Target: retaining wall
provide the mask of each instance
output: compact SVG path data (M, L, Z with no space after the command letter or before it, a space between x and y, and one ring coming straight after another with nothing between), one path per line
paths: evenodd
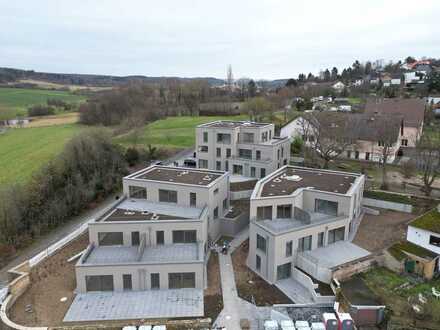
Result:
M412 213L413 208L412 205L399 203L380 200L376 199L368 198L363 197L362 204L365 206L374 207L393 210L408 213Z
M384 256L382 255L372 257L367 257L367 259L359 261L346 264L333 269L333 278L335 278L339 281L343 281L359 273L365 272L378 265L383 267L384 263Z

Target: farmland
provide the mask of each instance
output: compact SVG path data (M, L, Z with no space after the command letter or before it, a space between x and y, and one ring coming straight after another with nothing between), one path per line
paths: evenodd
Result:
M119 143L125 146L132 145L135 141L137 145L143 145L145 146L149 144L156 146L168 148L187 148L193 146L195 143L195 126L212 121L224 119L227 120L245 120L249 117L242 115L238 116L230 116L226 117L214 116L206 116L192 117L188 116L172 117L156 121L145 126L140 133L138 138L136 141L135 133L131 132L127 134L122 135L115 138L115 142Z
M27 181L33 173L55 156L63 149L64 144L72 138L77 133L81 131L82 127L78 125L58 125L52 126L33 128L10 129L0 135L0 148L1 152L0 163L0 185L14 183L23 183Z
M37 104L44 104L49 99L56 99L64 101L74 103L85 101L85 97L80 95L76 95L66 91L43 90L37 89L13 88L0 88L0 119L9 119L18 115L25 115L27 107ZM1 118L7 115L8 118Z

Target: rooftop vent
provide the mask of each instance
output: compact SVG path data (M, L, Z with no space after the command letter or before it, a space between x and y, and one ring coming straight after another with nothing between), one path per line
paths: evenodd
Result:
M285 179L290 181L294 181L297 182L302 180L302 178L300 176L296 175L292 175L290 176L286 176Z

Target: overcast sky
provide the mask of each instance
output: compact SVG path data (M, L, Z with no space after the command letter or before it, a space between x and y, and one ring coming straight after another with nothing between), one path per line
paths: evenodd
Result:
M225 78L228 63L232 65L235 78L246 77L270 79L296 77L301 72L317 72L321 69L334 66L341 68L350 64L355 60L402 59L408 55L440 57L440 0L428 0L420 2L401 0L305 0L223 0L219 1L205 0L155 0L79 0L75 1L53 0L0 0L0 66L13 67L51 72L84 73L123 75L137 74L151 76L210 76Z

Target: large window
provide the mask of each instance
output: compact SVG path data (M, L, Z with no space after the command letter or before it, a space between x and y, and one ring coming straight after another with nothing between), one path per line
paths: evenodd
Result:
M291 277L291 271L292 267L291 263L287 263L282 265L277 266L277 280L279 280Z
M235 174L242 175L243 173L243 166L241 165L233 165L233 174Z
M248 159L252 159L252 150L248 149L239 149L239 157L242 158Z
M134 198L145 199L147 198L147 191L145 187L133 186L129 186L129 194L130 198Z
M112 291L114 290L113 277L112 275L88 275L85 277L86 283L86 290L87 292L94 291Z
M292 216L292 206L287 204L285 205L278 205L277 208L277 218L283 218L290 219Z
M229 158L231 157L231 150L232 149L228 148L226 150L226 157Z
M199 159L198 163L198 167L201 168L208 168L208 160L203 159Z
M203 142L206 143L208 142L208 132L203 132Z
M130 274L123 274L123 290L132 290L132 275Z
M322 213L329 215L336 216L338 212L338 203L336 202L319 199L315 199L315 212Z
M265 168L261 168L260 171L260 178L264 178L266 176L266 172Z
M156 244L159 245L163 245L164 243L164 231L156 231Z
M252 176L250 177L255 177L256 175L256 168L255 167L251 167L250 169L251 171L250 175Z
M221 157L221 148L216 148L216 157Z
M138 246L140 243L140 234L137 230L137 232L131 232L131 238L132 246Z
M429 244L439 247L440 247L440 237L435 236L431 235L430 234Z
M176 230L172 232L173 236L173 243L195 243L197 239L196 230Z
M257 220L271 220L272 218L272 206L266 206L262 207L257 207Z
M230 144L231 142L231 135L229 134L222 133L218 133L217 136L217 143Z
M170 273L168 274L169 280L169 289L191 288L195 288L195 273L193 272L191 273Z
M150 274L151 284L151 288L152 290L156 289L160 289L160 274L158 273L152 273Z
M317 244L318 248L321 247L325 246L324 245L324 232L320 232L318 235L318 240Z
M288 241L286 244L286 257L291 257L293 253L293 243L292 241Z
M257 271L260 271L261 269L261 257L257 255L256 256L256 267Z
M196 193L190 192L190 206L192 207L196 207L197 201L197 195Z
M215 220L216 219L219 217L219 211L218 207L216 207L213 212L213 216Z
M98 242L100 246L102 246L123 245L123 233L121 232L99 232L98 235Z
M159 189L159 201L162 202L177 203L177 191Z
M330 244L334 243L338 241L342 241L344 240L345 232L345 227L341 227L329 231L328 234L328 244Z
M265 254L266 252L266 239L260 235L258 233L256 237L257 241L257 249L258 249L264 252Z
M256 160L260 160L261 158L261 151L260 150L256 150Z
M221 161L216 161L216 170L220 171L221 169Z
M298 252L306 251L311 250L312 242L312 237L311 235L299 239L298 242Z
M203 146L200 146L199 150L200 152L207 153L208 151L208 146L207 146L201 145Z
M254 134L252 133L244 133L240 135L241 139L240 143L254 143Z

